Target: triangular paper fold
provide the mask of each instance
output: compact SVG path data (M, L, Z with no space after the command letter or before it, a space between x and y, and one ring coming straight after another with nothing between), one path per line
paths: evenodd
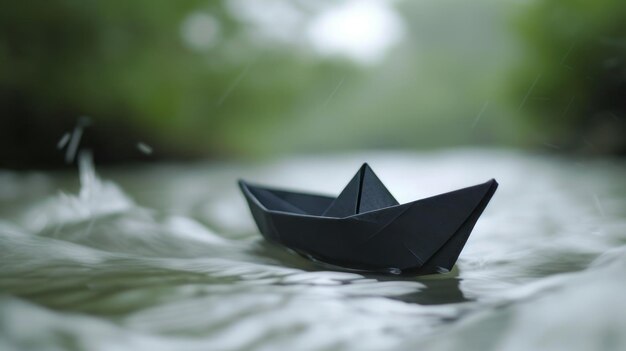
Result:
M364 164L337 198L327 196L294 192L257 186L240 181L240 185L259 229L266 239L290 248L306 256L331 265L351 269L381 272L401 272L415 274L428 274L448 271L452 269L475 224L497 189L498 183L493 179L484 183L400 205L368 165Z
M382 208L398 205L399 204L372 170L367 163L365 163L335 200L323 214L323 216L332 217L345 217Z

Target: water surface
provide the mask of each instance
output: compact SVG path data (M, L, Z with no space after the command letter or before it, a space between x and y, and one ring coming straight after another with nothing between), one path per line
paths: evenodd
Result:
M436 350L626 350L626 164L617 161L569 159L504 151L461 150L427 153L394 152L305 157L255 165L211 164L153 166L148 168L95 170L84 162L80 173L0 173L0 350L381 350L431 349ZM501 185L477 225L452 273L422 277L378 276L328 270L286 250L263 242L236 187L237 177L273 186L331 194L337 194L365 160L401 203L497 178Z

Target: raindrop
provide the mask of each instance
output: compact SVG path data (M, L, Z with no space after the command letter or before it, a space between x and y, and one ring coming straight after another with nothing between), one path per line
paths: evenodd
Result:
M152 147L142 142L138 142L136 146L139 151L147 155L151 155L153 151Z
M59 149L59 150L65 147L69 141L70 139L70 134L71 133L67 132L66 133L65 132L59 141L58 141L57 145L57 149Z
M84 128L89 125L91 121L89 117L85 116L81 116L78 121L71 135L67 149L66 154L65 160L68 164L72 162L76 156ZM61 144L62 139L58 144Z
M450 271L450 270L443 267L437 267L437 272L442 274L447 273L451 272Z
M398 268L389 268L388 267L387 272L394 275L398 275L402 274L402 270Z
M474 129L485 111L487 108L489 104L489 101L485 101L480 111L472 124L471 128Z
M528 98L531 94L534 88L541 77L542 73L538 74L533 82L529 88L527 92L521 102L517 110L520 111L525 104Z

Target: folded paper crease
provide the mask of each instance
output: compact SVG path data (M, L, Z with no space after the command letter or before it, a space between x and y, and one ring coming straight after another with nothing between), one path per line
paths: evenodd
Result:
M428 274L451 270L477 221L497 189L498 183L493 179L484 183L400 205L368 165L364 164L337 197L293 192L253 185L243 181L239 183L259 230L267 240L286 246L302 254L328 264L350 269L384 272L391 270L414 274Z

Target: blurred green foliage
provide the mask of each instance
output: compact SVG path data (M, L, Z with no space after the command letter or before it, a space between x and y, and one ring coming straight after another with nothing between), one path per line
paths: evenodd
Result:
M347 59L318 56L301 37L296 43L280 43L259 39L252 24L233 13L232 1L88 1L54 0L36 3L0 1L0 156L0 167L37 167L62 165L63 155L54 147L64 133L72 130L80 114L93 117L81 145L95 150L97 162L135 161L148 158L135 148L138 141L154 146L154 159L184 159L192 157L258 156L301 151L326 151L365 148L421 148L478 145L576 149L593 144L593 152L624 153L625 6L618 1L537 1L521 4L514 1L398 2L397 7L404 22L404 40L377 65L363 66ZM185 43L180 32L192 14L207 14L219 24L219 36L214 44L199 49ZM296 0L289 5L300 9L306 22L334 4L325 1L314 5Z
M338 68L345 74L344 64L329 65L321 61L305 59L276 48L256 48L246 43L240 43L240 53L234 56L228 44L240 35L242 24L233 19L221 2L191 1L180 2L162 1L84 1L56 0L37 3L3 1L0 19L0 89L2 144L0 155L0 166L59 165L64 159L54 147L64 132L72 130L78 116L89 115L92 122L81 145L96 149L97 161L102 162L146 158L133 147L139 140L156 146L160 157L183 157L237 153L250 147L245 141L258 125L272 123L279 116L297 112L300 96L310 89L323 89L316 82L335 75ZM222 39L216 47L202 53L184 45L180 33L181 24L192 11L201 11L219 18Z
M584 1L580 0L555 0L551 1L536 1L522 14L517 16L516 24L524 44L525 60L520 70L516 72L511 83L513 96L526 93L535 78L539 77L527 104L522 107L526 113L524 117L532 121L536 127L536 139L547 141L554 147L596 153L626 154L626 3L619 0Z

